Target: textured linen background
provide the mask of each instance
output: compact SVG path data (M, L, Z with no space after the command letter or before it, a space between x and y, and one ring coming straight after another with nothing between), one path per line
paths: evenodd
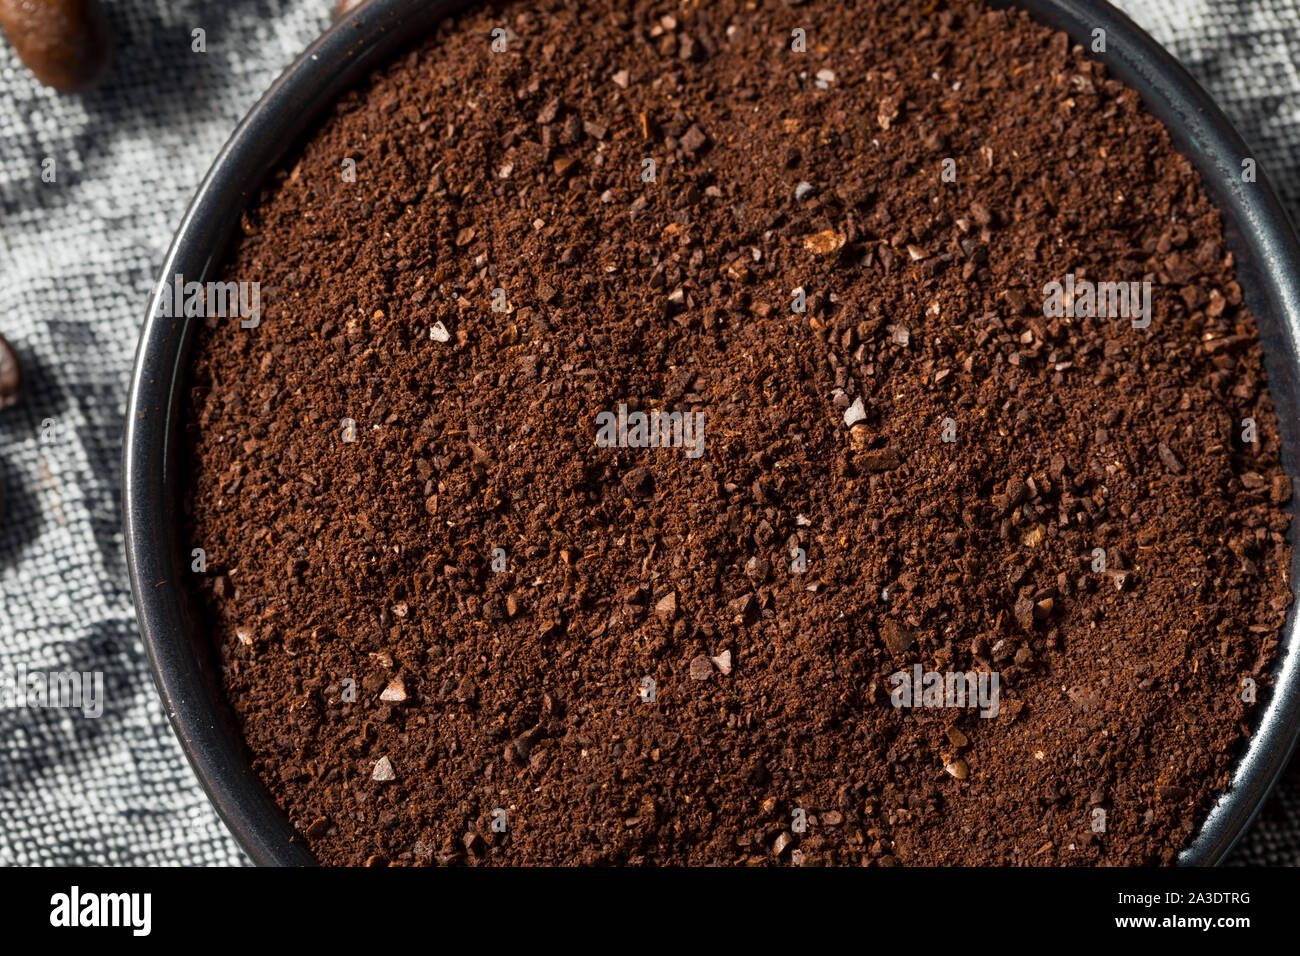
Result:
M329 24L331 0L105 0L117 36L115 69L105 87L85 97L59 95L34 83L5 44L0 43L0 330L19 350L27 377L23 402L0 415L0 478L9 502L0 529L0 674L11 675L22 664L33 670L103 670L106 708L98 720L59 710L0 710L0 864L240 864L245 859L203 796L161 712L134 623L121 542L118 469L127 380L148 291L177 222L212 158L242 115L297 53ZM1119 4L1182 61L1227 112L1279 189L1294 220L1300 212L1300 0L1124 0ZM1296 764L1234 857L1236 863L1300 864L1300 768ZM59 422L59 441L42 445L39 432L45 418ZM190 31L206 29L208 53L190 52ZM56 159L57 183L41 182L41 162Z

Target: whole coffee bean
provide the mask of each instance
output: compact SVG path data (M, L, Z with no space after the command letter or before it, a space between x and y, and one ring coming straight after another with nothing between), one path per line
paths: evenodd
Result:
M333 17L337 19L351 13L364 4L367 0L337 0L334 9Z
M97 0L0 0L0 27L23 62L41 82L61 91L83 91L92 87L104 76L111 61L111 34L107 20Z
M20 394L22 381L21 367L15 351L4 337L0 335L0 409L16 404Z

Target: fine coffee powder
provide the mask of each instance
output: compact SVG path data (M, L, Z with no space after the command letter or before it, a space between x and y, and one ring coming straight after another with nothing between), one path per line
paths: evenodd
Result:
M260 286L260 321L208 317L198 335L188 422L187 546L229 697L259 774L320 861L331 864L1140 864L1173 862L1228 784L1268 678L1290 593L1286 477L1255 324L1201 181L1134 95L1062 34L969 0L666 3L548 0L471 9L348 95L245 212L224 278Z

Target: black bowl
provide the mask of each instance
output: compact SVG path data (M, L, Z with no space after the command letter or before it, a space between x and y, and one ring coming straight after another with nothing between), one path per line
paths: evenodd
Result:
M250 857L262 865L308 865L316 862L249 766L248 755L220 689L216 657L190 603L188 546L179 539L176 516L185 476L178 474L178 451L192 322L158 316L158 302L152 299L137 352L125 428L123 491L125 542L135 605L150 664L167 713L196 774L219 813ZM1019 6L1089 49L1094 29L1106 30L1106 52L1099 57L1116 77L1138 91L1148 110L1167 126L1179 150L1195 165L1223 216L1229 246L1236 256L1239 281L1258 322L1282 437L1284 469L1294 476L1300 442L1300 351L1300 245L1262 171L1254 183L1241 182L1241 162L1251 154L1219 110L1179 64L1126 17L1101 0L1000 0L999 6ZM216 277L232 227L257 188L341 92L425 34L443 17L468 4L463 0L374 0L357 13L342 19L312 45L282 75L237 128L214 163L183 218L159 276L204 281ZM1272 689L1228 790L1179 859L1190 866L1220 863L1251 822L1288 761L1300 730L1300 643L1294 606L1287 616ZM1296 582L1300 548L1293 552L1291 580Z

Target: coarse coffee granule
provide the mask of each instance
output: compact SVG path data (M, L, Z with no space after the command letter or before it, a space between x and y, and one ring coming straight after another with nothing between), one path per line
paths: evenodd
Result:
M544 0L475 7L344 97L245 212L224 277L261 285L261 323L208 318L196 344L188 419L187 545L208 556L195 586L255 768L324 864L1141 864L1173 862L1228 783L1268 677L1289 598L1289 492L1257 334L1213 208L1195 172L1131 92L1058 32L969 0L666 3Z

